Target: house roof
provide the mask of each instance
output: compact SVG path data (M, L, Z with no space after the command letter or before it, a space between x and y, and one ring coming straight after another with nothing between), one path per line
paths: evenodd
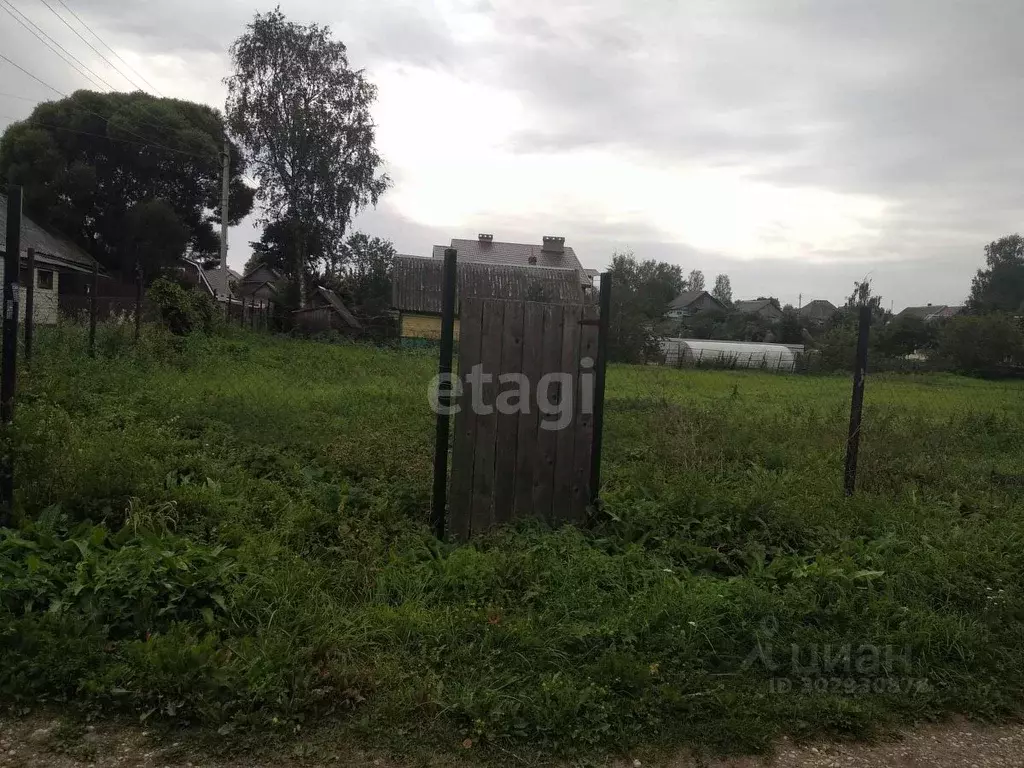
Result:
M32 248L40 261L60 269L84 272L92 272L96 262L93 258L67 238L45 229L23 214L22 218L20 247L23 255L27 255L28 248ZM7 208L8 200L6 195L0 193L0 250L6 250Z
M908 307L898 313L897 317L910 316L914 316L924 320L951 317L957 315L964 309L960 306L940 305L926 305L928 306Z
M216 267L217 268L204 269L203 273L212 290L214 290L218 296L228 296L234 293L230 288L229 283L233 281L237 284L241 279L239 273L232 269L223 269Z
M283 274L278 270L261 264L257 266L244 275L240 277L241 282L251 282L254 280L253 276L261 271L267 271L275 281L282 281L285 279ZM265 278L255 278L259 283L268 282Z
M543 267L551 269L571 269L583 273L584 271L572 247L564 246L562 252L558 253L542 250L541 244L532 244L464 239L452 239L450 246L434 245L432 257L439 260L444 258L444 252L447 247L456 248L460 262L529 267ZM531 256L536 258L535 264L530 263Z
M361 324L358 320L348 309L334 291L319 285L316 289L315 295L318 296L339 315L350 328L357 330L362 330ZM307 312L317 308L314 307L308 307L297 311L296 313Z
M514 299L526 300L542 296L544 300L561 304L583 303L582 289L575 270L460 262L458 266L458 297ZM392 281L392 307L401 311L441 314L443 274L443 262L433 259L400 255L395 258Z
M838 309L828 300L818 300L813 300L802 306L799 311L800 316L812 320L825 320L832 316Z
M705 290L695 290L693 291L685 291L678 296L669 303L669 309L683 309L691 305L705 296L709 298L722 309L725 309L725 305Z
M734 303L734 309L739 312L745 314L755 314L763 310L768 307L775 311L779 311L772 303L771 299L755 299L757 300L738 301Z

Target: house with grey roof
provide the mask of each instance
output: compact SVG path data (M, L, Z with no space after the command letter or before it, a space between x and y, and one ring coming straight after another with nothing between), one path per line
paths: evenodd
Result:
M964 308L961 306L939 305L928 304L927 306L907 307L897 314L895 319L906 317L916 317L926 322L931 322L950 318L962 313Z
M821 324L827 322L838 310L832 303L827 300L820 299L811 301L799 308L799 315L804 321L815 324Z
M21 223L19 284L20 288L19 312L24 320L26 292L30 280L34 286L33 317L36 323L53 324L58 320L60 304L60 275L81 274L91 275L97 264L96 260L70 240L37 224L24 214ZM0 193L0 250L6 251L7 211L8 201L6 195ZM28 250L33 250L34 268L32 276L28 272ZM4 264L0 258L0 281L2 281Z
M487 298L546 302L558 304L579 304L585 301L584 289L575 270L466 261L457 262L456 316L461 302L467 298ZM394 260L392 275L392 310L398 313L400 332L402 339L439 339L443 282L443 260L399 254ZM456 339L458 335L458 323L456 319Z
M738 301L733 304L734 310L742 314L750 315L754 315L773 322L782 318L782 312L777 305L777 300L770 298L766 298L762 297L754 300Z
M702 312L711 310L726 311L727 307L720 301L706 291L685 291L670 302L666 313L666 317L675 319L688 317Z
M455 248L460 263L488 264L493 266L536 267L551 270L571 270L575 272L581 285L590 287L593 279L582 266L571 246L565 245L565 238L560 236L544 236L539 244L516 243L495 241L493 234L479 234L477 239L452 239L450 246L434 245L432 253L432 259L443 260L446 248Z

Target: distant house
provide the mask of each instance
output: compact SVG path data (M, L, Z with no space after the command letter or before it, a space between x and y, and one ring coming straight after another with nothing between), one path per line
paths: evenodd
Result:
M544 236L540 245L495 241L492 234L480 234L476 240L464 239L452 239L450 246L434 245L432 253L432 259L443 260L445 250L450 247L457 251L459 263L485 264L495 266L534 267L552 270L571 270L576 274L581 286L590 287L592 283L591 271L584 269L578 259L573 248L565 245L565 238L560 236Z
M801 319L814 324L821 324L827 322L838 310L832 303L826 300L821 299L811 301L801 307L799 313Z
M776 300L768 298L760 298L755 300L740 301L734 302L734 310L742 314L755 315L766 320L773 321L780 319L783 313L776 304Z
M317 287L312 293L309 300L309 306L294 312L296 326L309 331L328 331L333 330L348 334L356 333L362 330L361 324L333 291L324 287Z
M456 316L459 310L459 302L470 297L526 300L565 304L578 304L584 302L584 291L575 270L459 261L457 269L458 278ZM400 335L404 339L439 339L443 282L443 261L407 255L401 255L395 258L392 276L392 309L399 314ZM458 335L458 321L456 321L456 339Z
M202 270L199 282L220 302L229 301L251 303L262 308L276 301L288 281L278 270L259 265L244 276L232 269L216 267Z
M685 291L670 302L666 316L670 318L685 318L709 310L727 311L726 306L706 291Z
M45 229L23 214L21 229L19 286L20 290L19 305L20 319L24 319L26 295L29 281L34 282L33 317L37 324L55 324L59 316L61 288L61 277L75 274L91 276L97 261L68 239ZM0 194L0 250L6 251L7 209L8 202L6 195ZM28 275L27 254L29 248L33 249L35 262L34 274ZM4 263L0 258L0 282L3 278Z
M916 317L926 322L931 322L935 320L947 319L955 316L961 314L963 310L963 306L935 305L929 304L925 306L915 307L907 307L896 315L896 319L903 317Z

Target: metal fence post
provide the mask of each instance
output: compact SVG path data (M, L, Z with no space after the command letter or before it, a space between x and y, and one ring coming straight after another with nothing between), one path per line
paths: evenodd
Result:
M4 261L3 296L4 309L2 337L2 359L0 363L0 419L5 430L13 422L16 385L18 305L22 212L22 187L10 184L7 189L7 201L6 251ZM11 525L14 502L13 495L13 454L5 451L0 468L0 525L5 527Z
M590 500L594 505L599 498L600 484L606 378L607 356L611 309L611 298L613 281L611 272L605 272L600 275L600 294L599 301L600 311L598 327L597 356L595 371L595 388L593 429L591 453L590 484Z
M97 261L94 265L90 294L90 319L89 332L88 353L90 357L95 357L95 344L97 317L98 271L99 267Z
M137 260L135 270L136 294L135 299L134 340L137 345L140 339L143 289L143 274L141 265Z
M844 478L844 488L846 496L853 496L855 489L856 476L861 428L863 400L864 396L870 325L872 312L870 306L861 306L859 316L858 341L854 366L853 387L851 401L851 412L848 436Z
M34 249L30 247L27 251L27 263L28 281L26 285L24 341L24 355L26 363L31 360L34 334L34 293L36 281L35 270L35 256Z
M445 251L444 265L439 370L438 401L439 406L436 423L436 432L431 524L437 538L444 539L447 496L448 444L450 431L451 377L454 342L454 327L457 284L457 250L448 247Z

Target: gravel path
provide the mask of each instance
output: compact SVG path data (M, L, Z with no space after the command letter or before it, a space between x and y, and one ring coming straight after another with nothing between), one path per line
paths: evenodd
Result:
M4 768L157 768L282 768L296 766L367 766L373 768L401 768L394 762L337 746L335 750L318 748L316 757L255 760L251 758L230 760L207 759L184 742L157 744L146 729L121 725L79 726L59 719L36 718L17 720L0 718L0 765ZM611 768L757 768L768 765L783 768L1024 768L1024 723L993 727L958 721L909 731L898 741L874 745L820 743L813 746L781 743L770 758L732 758L702 763L687 757L651 762L612 760L606 764ZM473 764L468 754L465 759L454 761L437 760L436 765ZM509 765L523 765L510 759Z

